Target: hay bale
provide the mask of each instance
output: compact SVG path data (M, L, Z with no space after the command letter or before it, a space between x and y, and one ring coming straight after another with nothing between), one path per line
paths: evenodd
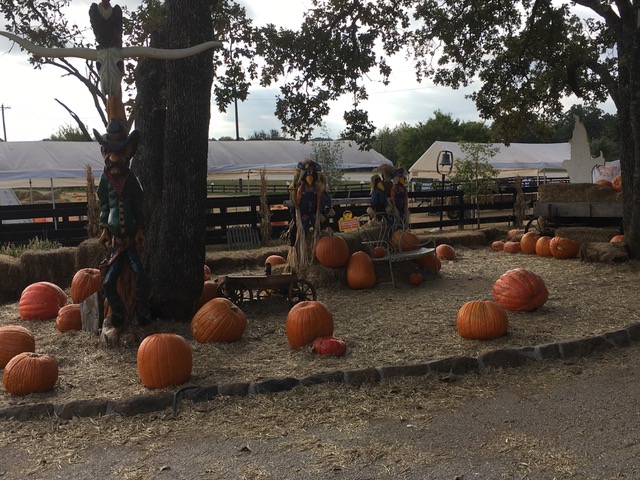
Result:
M608 242L614 235L618 234L618 230L614 228L581 227L580 227L561 227L556 230L555 235L561 237L567 238L582 244L604 242Z
M105 258L106 253L100 244L97 238L91 238L84 241L76 248L75 261L75 270L77 271L83 268L98 268L100 263Z
M231 273L246 269L252 270L263 269L266 258L271 255L280 255L286 259L288 257L289 247L285 245L277 245L254 249L229 251L207 251L205 255L205 263L215 275L222 275Z
M342 289L347 287L346 278L346 267L338 268L328 268L318 264L313 264L306 267L300 276L312 284L316 288L320 287L332 289Z
M71 247L58 248L60 249L37 251L39 250L25 251L19 258L27 283L32 283L40 281L47 281L55 284L63 288L69 287L72 279L77 270L75 268L75 261L76 249Z
M578 183L574 184L568 183L548 183L540 186L538 190L538 201L546 203L557 202L610 202L621 203L623 200L622 192L616 192L612 187L597 184L583 183Z
M13 300L19 297L20 294L27 284L22 266L19 259L8 255L0 255L0 299L3 301Z
M582 244L579 255L582 262L594 262L617 263L627 261L630 259L629 258L625 243L621 242L613 242L597 243L592 243Z
M463 231L454 231L442 230L444 231L421 233L417 233L421 243L432 242L436 245L444 244L464 246L483 246L488 244L487 236L485 234L483 230ZM505 231L504 235L498 238L503 238L507 236Z

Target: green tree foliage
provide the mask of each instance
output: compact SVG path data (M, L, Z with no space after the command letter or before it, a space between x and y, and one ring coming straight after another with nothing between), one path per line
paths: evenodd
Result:
M88 141L84 133L78 128L67 124L59 127L56 133L52 134L49 138L45 139L51 141L76 141L74 142Z
M332 192L336 186L344 178L344 173L342 169L343 165L343 149L342 145L331 140L327 127L323 125L322 132L322 137L311 142L312 148L312 152L311 159L322 166L322 172L326 182L326 188L328 192Z
M248 137L247 141L264 140L290 140L284 136L276 129L272 129L268 132L263 130L259 131L255 131L252 135Z

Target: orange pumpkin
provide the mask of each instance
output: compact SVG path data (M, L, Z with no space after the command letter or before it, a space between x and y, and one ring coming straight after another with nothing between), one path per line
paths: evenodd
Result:
M493 298L502 307L512 311L532 311L542 306L548 299L548 290L542 278L537 274L531 271L520 268L516 268L508 271L500 276L493 286Z
M179 335L171 333L158 333L145 337L138 348L137 357L137 365L140 378L144 386L150 389L158 389L173 385L180 385L186 382L190 378L192 370L192 351L185 339Z
M612 187L615 191L620 192L622 191L622 178L620 174L613 179L611 183Z
M417 272L411 272L409 275L408 280L411 285L418 286L423 283L423 279L421 274Z
M441 262L435 254L436 253L429 253L421 256L416 259L417 263L422 267L431 272L436 273L441 270Z
M211 271L209 266L205 264L203 270L203 281L206 281L204 282L211 280Z
M352 254L349 259L347 265L347 283L350 288L355 289L362 289L375 288L377 280L374 265L369 255L362 251L357 251Z
M387 253L385 248L381 246L376 246L373 250L373 256L376 258L380 258L385 257Z
M84 268L77 271L73 276L70 288L70 292L71 298L74 303L79 303L95 293L102 290L102 280L100 270L95 268Z
M625 236L623 235L616 235L610 239L610 242L616 243L617 242L625 242Z
M553 256L550 249L549 245L552 237L545 236L541 236L536 243L536 255L543 257L551 257Z
M580 249L580 245L578 242L562 237L557 236L550 239L549 247L553 257L557 259L566 259L573 258L577 257Z
M5 367L8 362L16 355L23 352L34 352L35 348L35 340L30 330L22 326L15 325L0 326L0 369Z
M342 236L335 235L322 237L316 242L315 254L319 263L324 266L330 268L339 268L343 267L348 263L350 255L348 244Z
M304 301L298 303L292 307L287 316L285 328L288 341L292 348L297 349L302 348L314 340L319 337L329 337L333 335L334 323L334 319L333 315L330 311L323 303L316 301Z
M509 253L519 253L520 251L520 242L518 241L506 241L503 247L503 251Z
M508 231L507 236L508 239L512 239L521 235L525 233L523 229L512 229Z
M198 303L197 308L199 309L206 303L216 297L218 284L215 280L208 280L203 283L203 288Z
M190 330L195 340L201 343L217 342L222 343L233 342L242 338L247 326L247 319L242 310L229 300L220 296L219 298L214 298L203 305L195 314L190 324Z
M82 330L82 321L80 305L78 304L69 304L60 308L56 321L56 329L63 333L70 330Z
M409 251L416 250L420 248L420 241L418 237L412 232L407 230L398 230L392 234L390 241L392 248L397 251Z
M611 187L612 187L612 182L608 180L604 179L600 179L595 182L595 184Z
M462 305L458 312L456 322L458 333L464 338L480 340L488 340L500 337L506 334L508 329L508 316L506 311L496 303L488 300L489 301L469 301Z
M59 372L57 362L51 357L47 355L29 352L22 352L11 359L6 365L4 369L2 379L5 389L9 392L15 395L23 395L47 391L53 389L57 381Z
M446 260L453 261L456 256L455 250L450 245L446 244L441 244L436 247L435 253L437 257L441 260Z
M283 257L279 255L271 255L267 257L265 261L265 265L268 264L272 266L284 264L286 263L286 259Z
M59 309L63 306L67 304L67 297L64 291L59 287L52 283L43 281L31 284L24 289L19 300L19 315L24 320L53 319L57 317Z
M491 245L491 249L495 251L503 251L505 243L504 241L493 241Z
M521 236L520 243L520 250L525 254L535 254L536 243L540 237L540 234L533 232L528 232Z

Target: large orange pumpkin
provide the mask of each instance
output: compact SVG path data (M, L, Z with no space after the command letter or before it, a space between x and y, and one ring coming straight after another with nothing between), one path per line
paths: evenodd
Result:
M100 270L96 268L83 268L76 272L72 279L70 290L71 299L75 303L79 303L81 302L93 294L102 290L102 282Z
M390 241L392 248L397 251L408 251L417 250L420 246L420 241L418 237L412 232L407 230L398 230L392 234Z
M56 321L56 328L63 333L70 330L82 330L82 319L80 305L78 304L69 304L60 308Z
M531 271L520 268L516 268L508 271L500 276L493 286L493 298L502 307L512 311L532 311L542 306L548 299L548 290L542 278L537 274Z
M543 257L549 257L553 256L550 249L550 242L552 237L546 236L541 236L536 243L536 255Z
M540 237L540 234L533 232L528 232L521 236L520 243L520 250L525 254L536 254L536 244Z
M347 265L347 283L351 289L362 289L375 288L377 280L374 265L369 255L362 251L357 251L352 254L349 259Z
M446 260L453 261L456 256L455 251L451 245L445 244L441 244L436 247L435 253L437 257L441 260Z
M580 245L578 242L562 237L555 236L550 240L549 247L553 257L557 259L566 259L573 258L577 257L580 249Z
M15 325L0 326L0 368L4 368L9 361L16 355L23 352L34 352L35 348L35 340L30 330L22 326Z
M344 267L347 263L349 261L350 253L348 245L346 241L343 237L337 235L321 237L316 243L315 254L319 263L324 266L330 268L337 268Z
M617 175L612 181L611 184L613 189L617 191L617 192L621 192L622 190L622 179L621 175Z
M283 257L279 255L269 255L265 260L265 265L269 264L272 266L284 264L286 263L286 259Z
M482 340L489 340L505 335L508 329L508 316L506 311L496 303L492 301L469 301L462 305L458 312L456 322L458 333L464 338Z
M310 343L315 339L319 337L329 337L333 335L334 323L334 319L333 315L330 311L323 303L316 301L303 301L293 306L289 312L286 319L286 333L289 344L295 349L299 349Z
M53 319L57 317L58 312L61 307L67 304L67 298L65 292L59 287L52 283L43 281L31 284L24 289L19 300L19 315L24 320Z
M518 241L510 241L512 240L505 242L504 246L503 247L503 251L509 253L519 253L520 251L520 242Z
M417 263L422 267L431 272L436 273L441 270L441 262L435 254L436 253L428 253L423 255L422 255L416 259Z
M47 355L29 352L22 352L11 359L4 368L2 379L5 389L15 395L23 395L47 391L53 389L57 381L59 372L57 362L51 357Z
M216 342L220 343L233 342L242 338L247 326L247 319L242 310L229 300L220 296L211 300L204 304L196 313L192 319L190 326L190 330L195 340L201 343L205 343Z
M173 385L179 385L184 383L190 378L192 370L192 351L185 339L179 335L171 333L158 333L145 337L138 348L137 357L137 365L140 378L144 386L151 389L158 389Z

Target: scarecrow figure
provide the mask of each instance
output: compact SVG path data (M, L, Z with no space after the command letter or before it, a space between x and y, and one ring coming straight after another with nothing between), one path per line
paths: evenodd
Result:
M391 191L391 204L393 205L398 221L397 227L404 229L408 226L408 191L405 185L406 177L406 172L404 168L400 168L394 171L393 184Z
M368 215L372 218L375 218L387 212L388 207L388 203L384 184L380 176L376 174L372 176L370 184L371 187L370 192L370 206L367 210Z
M305 233L313 232L316 226L316 221L319 217L322 194L324 190L322 183L319 180L319 173L321 170L321 166L315 162L310 160L298 163L298 169L301 170L300 180L297 186L295 203L300 215L302 223L302 227Z
M135 130L128 135L122 122L116 118L109 123L105 139L94 129L94 134L101 147L101 151L105 164L104 172L101 176L97 192L100 204L100 224L102 231L99 241L108 253L103 284L104 291L110 311L110 316L104 321L103 330L113 329L112 335L117 338L124 330L134 310L140 328L146 327L152 322L149 307L147 279L139 255L144 246L144 236L145 222L143 214L143 192L139 181L129 168L130 161L136 151L139 140L139 132ZM135 298L130 290L123 290L120 284L128 269L135 277Z

